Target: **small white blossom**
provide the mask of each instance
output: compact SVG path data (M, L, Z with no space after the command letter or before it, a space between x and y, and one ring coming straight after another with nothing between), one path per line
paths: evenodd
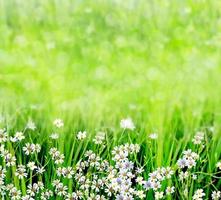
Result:
M204 139L204 133L202 132L197 132L192 141L193 141L193 143L197 145L202 144L202 142Z
M166 189L166 194L169 195L175 192L175 187L173 185L172 187L168 186Z
M7 167L11 166L15 166L16 162L15 164L16 160L16 157L14 156L11 155L13 154L7 153L5 157L6 166L9 166Z
M32 171L37 168L37 165L36 167L35 162L31 162L33 161L29 162L28 161L27 167Z
M93 140L94 143L97 144L102 144L102 143L105 139L105 132L98 132Z
M44 167L37 167L36 169L36 173L39 174L43 174L45 171Z
M125 118L127 119L122 119L120 122L120 127L124 129L134 130L135 128L135 126L131 118Z
M163 192L157 192L159 191L155 192L155 198L156 200L161 199L164 197Z
M9 191L9 195L11 198L11 200L19 200L21 197L21 191L16 189L15 187L11 188Z
M204 189L197 189L194 194L193 196L193 200L202 200L205 195L204 191L202 190Z
M59 138L59 134L55 133L52 133L50 136L50 138L55 140Z
M219 200L221 197L221 192L219 191L213 191L211 196L213 200Z
M80 140L82 140L86 138L87 134L87 132L85 131L81 132L83 131L79 131L77 135L77 139Z
M158 138L158 134L156 133L152 133L149 135L149 139L150 138L154 140L156 140Z
M29 121L27 123L26 128L31 130L35 130L36 128L36 127L35 123L31 120L29 118Z
M216 166L220 171L221 169L221 161L219 161L216 165Z
M25 178L23 177L27 177L26 169L24 165L18 165L17 170L16 168L15 176L16 176L20 179Z
M0 143L6 142L8 137L8 135L6 131L4 130L6 129L0 129Z
M63 120L59 119L55 119L53 123L57 128L60 128L64 126Z
M26 138L25 137L23 133L24 132L16 132L14 136L15 137L10 137L10 140L13 142L17 142L22 140Z

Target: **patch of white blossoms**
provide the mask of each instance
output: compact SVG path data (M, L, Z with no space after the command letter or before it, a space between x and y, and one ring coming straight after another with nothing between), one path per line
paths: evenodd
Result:
M162 199L167 199L188 198L188 192L192 189L188 186L198 179L198 173L195 169L201 161L200 155L200 151L188 149L183 151L181 158L178 158L175 166L153 167L147 162L142 165L139 160L145 159L142 156L142 146L138 144L128 143L113 147L108 153L108 160L106 160L104 155L98 151L86 150L75 165L72 158L67 160L71 161L66 163L65 155L59 150L59 146L53 147L51 142L47 148L25 138L25 132L16 132L10 137L5 129L0 129L0 156L2 161L0 167L0 194L2 199L23 200L32 200L36 199L45 200L53 199L76 200L80 199L97 200L115 199L120 200L147 199L147 198ZM105 147L105 141L108 135L104 132L97 132L91 143L97 145L100 150L101 145ZM195 200L205 200L206 194L203 188L196 188L191 196ZM135 126L130 118L121 121L121 128L126 129L134 130ZM193 142L196 146L203 143L205 135L200 132L194 137ZM216 200L220 199L221 195L221 191L215 190L210 193L211 199ZM86 131L81 131L77 133L77 139L83 143L87 135ZM58 119L53 123L57 128L61 128L64 124L62 120ZM58 133L54 133L48 137L52 139L58 139ZM154 133L149 135L149 139L157 139L157 134ZM221 162L217 162L216 166L216 170L221 170ZM48 178L48 172L54 175L48 180ZM9 181L6 176L16 177ZM45 155L41 155L45 151L47 151ZM47 178L47 184L43 183Z

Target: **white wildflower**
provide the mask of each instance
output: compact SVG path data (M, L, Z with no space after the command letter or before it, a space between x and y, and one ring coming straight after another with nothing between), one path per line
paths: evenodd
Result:
M11 166L15 166L16 162L15 164L16 161L16 157L15 156L11 156L13 155L9 153L7 154L6 154L5 158L6 166L9 166L7 167Z
M175 192L175 187L173 185L172 187L168 186L166 189L166 194L169 195Z
M221 192L219 191L213 191L211 196L213 200L219 200L221 197Z
M55 140L59 138L59 134L55 133L52 133L50 136L50 138Z
M38 167L34 164L36 163L31 161L29 163L28 161L27 167L32 171Z
M193 141L193 143L197 145L202 144L202 142L204 139L204 133L202 132L197 132L192 141Z
M105 132L98 132L93 140L94 143L97 144L102 144L102 143L105 139Z
M14 136L15 137L10 137L10 140L13 142L21 141L21 140L25 139L25 137L23 133L24 132L16 132Z
M197 189L194 194L193 196L193 200L202 200L205 195L204 191L202 190L204 189Z
M79 131L77 135L77 139L80 140L82 140L86 138L87 134L87 132L85 131L81 132L83 131Z
M35 123L31 120L29 118L29 120L26 125L26 128L31 130L35 130L36 128L36 127Z
M6 129L0 129L0 143L6 142L8 137L8 135L6 131L4 130Z
M122 119L120 122L120 127L124 129L134 130L135 128L135 126L131 118L125 118L127 119Z
M220 161L218 162L217 162L216 166L220 171L221 169L221 161Z
M157 192L159 191L155 192L155 198L156 200L161 199L164 197L163 192Z
M27 177L26 169L24 165L18 165L17 170L16 168L15 176L16 176L20 179L25 178L23 177Z
M59 119L55 119L53 123L57 128L60 128L64 126L63 120Z
M36 173L39 174L43 174L45 171L44 167L37 167L36 169Z
M151 133L149 136L150 139L155 140L158 138L158 134L156 133Z

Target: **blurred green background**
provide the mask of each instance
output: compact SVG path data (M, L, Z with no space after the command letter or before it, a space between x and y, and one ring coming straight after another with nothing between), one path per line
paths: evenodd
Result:
M54 0L49 1L41 0L18 1L14 0L0 0L0 100L2 112L15 113L27 108L34 109L39 109L42 116L66 116L79 117L92 124L111 123L129 115L137 122L148 123L150 127L158 127L168 122L191 124L199 122L204 116L212 126L214 118L220 122L221 106L221 77L221 1L194 0L196 1L132 0L124 1L110 0L106 1Z

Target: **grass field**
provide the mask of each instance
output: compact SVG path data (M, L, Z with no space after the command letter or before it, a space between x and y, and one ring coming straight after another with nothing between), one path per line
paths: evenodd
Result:
M48 1L44 0L0 0L0 153L0 187L1 199L66 199L123 199L219 199L221 187L221 56L221 1L211 0L166 1L160 0L155 1L135 0L122 1L110 0L105 1L55 0Z

